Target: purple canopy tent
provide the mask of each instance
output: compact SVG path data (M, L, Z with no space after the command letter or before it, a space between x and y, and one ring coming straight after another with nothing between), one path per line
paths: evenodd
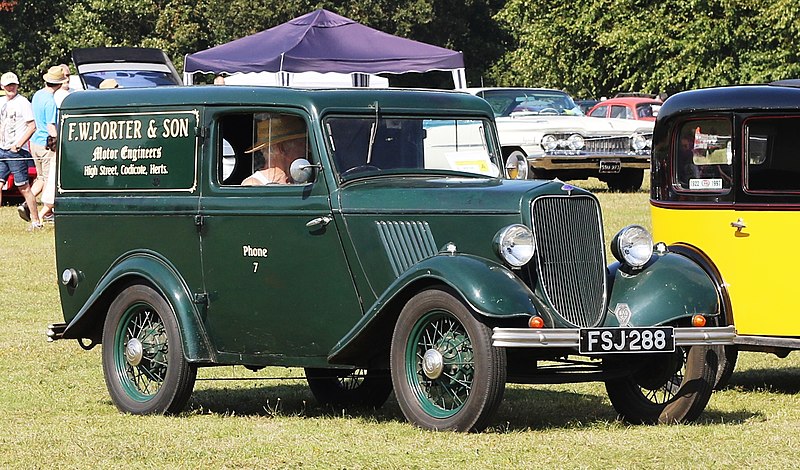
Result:
M420 72L436 70L452 71L456 88L465 87L463 55L459 52L391 35L368 27L324 9L319 9L277 26L243 38L186 56L184 67L185 83L192 84L192 73L221 73L278 72L285 77L283 85L288 85L290 73L309 72L353 74L354 85L366 74Z

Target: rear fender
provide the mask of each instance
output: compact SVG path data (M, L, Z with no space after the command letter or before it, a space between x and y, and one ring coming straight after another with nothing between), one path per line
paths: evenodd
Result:
M546 311L530 289L509 269L490 260L466 254L440 254L422 261L401 275L379 298L352 329L330 351L328 361L334 363L353 364L368 350L371 357L382 352L387 352L395 322L406 302L418 292L434 285L449 287L481 317L488 321L514 318L521 319ZM377 345L386 350L378 351Z
M129 285L142 282L149 284L159 292L172 307L177 316L185 355L190 362L198 362L209 361L213 359L212 349L203 326L199 309L203 306L195 303L185 283L171 264L153 252L139 252L127 254L118 259L99 281L92 294L64 331L63 338L68 339L90 338L97 343L101 341L102 327L110 305L119 293Z
M695 314L702 314L711 319L720 315L720 303L717 289L712 279L696 262L680 254L668 252L662 255L655 255L643 269L634 271L615 263L609 266L611 285L610 301L608 307L610 313L606 317L605 326L648 326L663 325L690 318Z

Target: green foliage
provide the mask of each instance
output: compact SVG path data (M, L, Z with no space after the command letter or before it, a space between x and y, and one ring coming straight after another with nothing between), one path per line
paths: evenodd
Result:
M51 41L56 30L53 18L59 17L66 2L62 0L42 1L12 1L1 2L4 8L0 9L0 68L1 72L12 71L18 75L22 85L21 93L29 96L44 84L41 78L50 65L58 65L58 61L51 62Z
M610 95L618 91L675 92L692 88L740 83L753 83L800 76L800 4L795 0L594 0L567 3L559 0L377 0L370 2L295 0L7 0L0 2L0 68L15 71L20 77L25 95L41 87L41 76L49 66L70 61L70 51L76 47L107 46L146 46L162 48L181 71L185 55L261 31L321 7L386 32L464 52L470 85L546 86L564 89L579 97ZM392 78L392 85L426 86L449 82L449 75Z
M491 18L504 4L503 0L380 0L356 3L339 0L314 1L306 0L71 0L38 1L24 0L10 6L11 12L0 11L0 23L3 27L0 39L0 63L6 69L26 71L19 76L24 85L32 91L40 87L40 78L48 66L69 62L71 49L78 47L119 46L141 46L162 48L175 63L177 70L182 70L185 55L252 34L277 25L318 8L324 8L388 33L465 52L469 73L477 77L501 54L500 39L503 34Z
M672 93L691 88L766 81L800 76L798 53L800 6L793 0L598 0L582 4L553 1L511 0L495 18L513 35L514 43L491 69L490 75L499 84L550 86L564 88L579 96L606 95L621 91L664 92Z

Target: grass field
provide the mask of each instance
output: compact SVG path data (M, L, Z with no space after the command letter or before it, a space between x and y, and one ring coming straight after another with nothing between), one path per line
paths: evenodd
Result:
M795 353L782 360L766 354L744 353L728 389L716 393L697 423L690 425L630 426L618 421L601 384L534 386L510 385L492 426L481 434L423 432L406 423L393 397L380 411L343 411L317 405L297 369L270 368L255 374L241 367L202 369L187 412L175 417L121 415L111 403L103 381L99 347L86 353L73 341L45 342L45 324L62 320L57 293L52 228L29 234L11 206L0 210L0 286L0 468L108 468L121 466L155 468L557 468L794 468L800 442L800 361ZM607 239L629 222L649 225L646 193L608 194L598 184L598 194L604 209Z

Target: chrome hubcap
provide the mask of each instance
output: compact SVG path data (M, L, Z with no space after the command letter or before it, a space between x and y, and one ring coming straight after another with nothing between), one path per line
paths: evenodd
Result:
M129 365L134 366L139 365L142 359L143 355L143 346L140 340L136 338L131 338L127 343L125 349L124 355L126 360Z
M444 363L442 354L437 349L428 349L423 356L422 365L423 372L428 379L436 379L442 374Z

